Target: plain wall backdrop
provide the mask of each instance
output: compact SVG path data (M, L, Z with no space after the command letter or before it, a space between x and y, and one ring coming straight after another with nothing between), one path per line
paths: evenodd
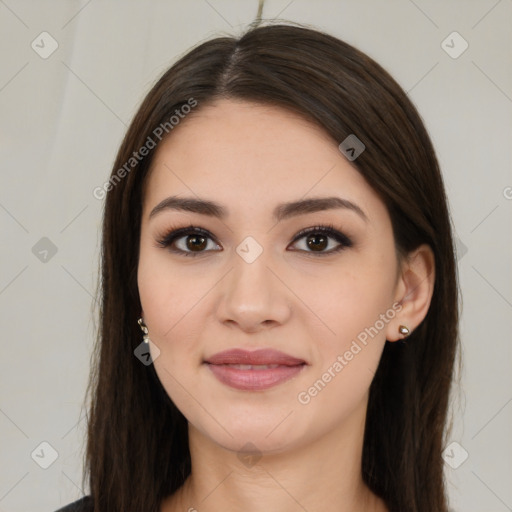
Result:
M92 191L108 179L114 158L127 126L148 89L175 60L194 45L223 33L238 35L255 19L257 0L125 1L103 0L59 1L0 0L0 134L1 153L0 224L1 228L0 297L2 344L0 363L0 512L51 511L89 492L80 488L85 427L83 403L95 330L93 308L98 266L100 230L103 201L95 198ZM458 268L463 300L461 326L463 367L460 392L454 396L454 429L445 456L452 510L467 512L503 512L512 510L512 340L512 174L511 170L512 100L512 0L398 0L382 1L330 0L267 0L262 16L308 24L349 42L370 55L396 78L420 111L437 150L448 193L458 243Z

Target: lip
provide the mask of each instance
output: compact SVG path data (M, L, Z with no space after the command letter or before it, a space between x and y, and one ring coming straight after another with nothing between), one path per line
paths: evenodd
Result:
M251 351L240 349L232 349L215 354L204 362L219 381L235 389L253 391L268 389L288 380L302 371L307 365L306 361L272 349L262 349ZM264 369L252 368L240 368L239 365L249 365L253 366L272 365L272 367Z
M205 362L216 365L227 364L272 365L277 364L285 366L293 366L306 363L303 359L296 358L285 353L271 349L261 349L250 351L239 349L230 349L216 354L208 358Z

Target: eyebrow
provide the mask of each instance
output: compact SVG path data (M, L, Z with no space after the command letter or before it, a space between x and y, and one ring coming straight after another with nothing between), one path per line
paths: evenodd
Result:
M276 206L273 212L273 219L278 222L299 215L334 209L347 209L352 211L359 215L364 221L368 221L368 218L362 209L357 205L349 200L334 196L330 197L312 198L283 203ZM170 196L163 200L154 207L149 215L149 220L159 213L167 210L182 211L190 212L214 217L220 219L224 219L229 216L229 211L223 206L213 201L201 199L174 196Z

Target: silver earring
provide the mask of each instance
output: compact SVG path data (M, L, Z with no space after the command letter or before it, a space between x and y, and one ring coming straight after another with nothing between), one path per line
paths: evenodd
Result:
M407 337L410 333L410 329L403 325L400 325L398 331L399 329L400 334L401 334L405 337Z
M149 344L150 339L149 338L148 329L144 322L142 318L138 318L138 323L143 333L143 342Z

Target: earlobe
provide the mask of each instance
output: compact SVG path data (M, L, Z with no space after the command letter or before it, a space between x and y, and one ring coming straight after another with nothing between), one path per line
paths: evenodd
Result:
M403 325L400 325L398 329L399 333L405 337L407 337L410 333L410 329L407 327Z
M433 294L435 279L435 258L431 246L423 244L408 255L403 263L395 299L401 305L401 309L393 321L388 324L386 340L391 341L397 341L410 335L413 331L423 320L428 312Z

